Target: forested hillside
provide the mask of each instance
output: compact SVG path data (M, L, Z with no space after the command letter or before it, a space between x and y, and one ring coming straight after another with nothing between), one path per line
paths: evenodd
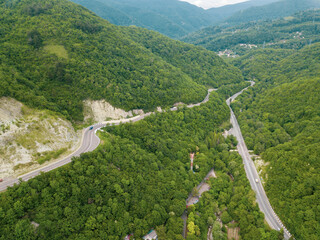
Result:
M216 87L223 85L228 85L234 83L244 83L239 69L230 67L230 65L224 62L220 57L216 56L202 47L198 47L178 41L170 41L164 36L158 33L144 29L135 27L128 27L123 29L123 33L126 34L136 42L140 44L152 52L152 53L161 58L175 67L180 69L185 73L192 77L195 82L205 85ZM197 61L193 60L197 59Z
M320 106L319 101L320 83L319 78L320 66L319 62L320 44L314 44L292 54L287 50L267 50L255 51L235 60L236 65L242 69L246 78L258 81L254 89L243 94L232 106L239 120L248 149L253 149L255 154L259 154L266 163L270 163L263 174L266 179L266 190L271 203L282 220L296 239L319 239L320 201L319 154L320 156L319 141Z
M234 51L237 55L242 55L249 52L253 49L273 48L276 49L300 49L307 45L320 41L319 33L320 29L320 10L311 10L299 12L290 17L285 18L273 21L261 21L242 24L233 27L227 28L221 26L206 28L198 32L192 34L184 38L183 41L202 46L213 51L223 51L227 49Z
M265 89L265 84L275 83L278 84L286 82L291 82L298 79L318 77L320 73L320 60L319 56L320 50L320 42L306 47L298 51L283 49L263 49L252 51L242 57L236 58L231 62L240 69L241 69L246 79L251 80L255 80L262 83L257 85L261 90Z
M245 78L249 80L260 81L266 81L264 82L270 81L273 76L276 78L278 77L278 66L280 61L291 55L295 53L295 50L281 49L274 49L268 48L264 49L253 50L243 56L234 59L233 58L231 62L241 70Z
M182 64L183 59L175 59L176 66L172 65L170 61L154 54L139 43L135 42L127 35L132 35L100 18L82 7L67 1L50 0L42 1L20 0L22 1L1 1L0 10L1 25L0 55L1 63L0 72L1 80L0 95L13 97L33 107L44 108L61 113L69 119L80 122L83 118L82 109L84 100L90 98L96 100L105 99L113 105L126 110L140 108L147 110L153 109L157 106L167 106L177 102L197 102L203 99L206 93L205 86L215 82L214 86L224 85L224 80L230 78L238 82L242 79L241 74L234 68L224 63L213 53L188 45L184 45L174 42L168 38L161 38L164 44L173 46L185 46L193 61L186 64ZM219 72L209 76L202 75L201 80L192 78L192 65L201 60L204 56L214 59L206 66L199 64L197 71L216 66ZM218 63L224 67L219 68ZM238 78L233 77L238 74Z

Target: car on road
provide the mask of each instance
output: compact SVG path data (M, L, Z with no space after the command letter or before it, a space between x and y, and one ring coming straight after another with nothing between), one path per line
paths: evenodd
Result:
M3 179L0 179L0 182L3 182Z
M260 181L256 178L255 181L257 183Z
M93 126L92 126L88 129L91 130L93 129Z

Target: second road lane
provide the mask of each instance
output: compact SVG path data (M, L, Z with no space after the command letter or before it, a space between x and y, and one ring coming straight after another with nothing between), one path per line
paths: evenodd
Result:
M243 160L244 166L248 180L249 180L251 187L256 193L256 199L258 203L260 209L264 214L266 220L272 229L279 230L283 228L284 230L284 236L287 240L292 236L285 227L281 221L275 213L267 197L262 184L260 180L259 181L259 176L250 155L242 135L240 127L233 111L230 106L231 102L242 93L245 89L240 92L236 94L231 97L226 101L229 107L231 112L231 116L230 121L233 127L233 128L228 132L233 135L237 138L238 144L237 146L238 152L241 156ZM255 82L251 82L251 86L253 86Z

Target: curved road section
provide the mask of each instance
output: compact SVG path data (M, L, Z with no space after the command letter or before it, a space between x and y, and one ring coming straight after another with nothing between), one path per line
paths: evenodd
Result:
M282 223L281 221L274 211L267 197L263 187L259 179L259 176L252 160L251 159L249 152L245 143L238 123L233 111L230 106L231 102L243 92L246 88L229 98L226 102L230 109L231 113L231 117L230 121L233 127L228 133L233 135L237 138L238 144L237 149L243 160L244 166L248 180L249 180L251 187L255 192L257 201L259 205L260 210L264 213L266 221L267 221L271 228L279 231L282 227L284 230L284 235L285 239L288 239L292 236ZM251 82L251 87L256 83Z
M41 174L41 172L48 172L52 170L67 164L70 163L72 158L80 156L83 153L89 152L94 150L98 147L100 143L100 139L96 136L96 131L108 125L118 125L122 123L135 122L139 121L152 114L155 112L150 112L145 114L126 119L106 121L106 122L96 124L90 127L84 129L80 146L76 151L65 158L40 168L34 171L30 172L15 179L4 179L4 181L0 183L0 192L6 190L7 188L20 183L20 179L23 181L27 181L32 178L36 177L36 176ZM209 89L207 95L203 101L199 103L187 105L188 108L193 108L191 107L199 106L203 103L208 102L209 98L211 92L218 89ZM178 107L173 107L169 110L174 111L178 110Z

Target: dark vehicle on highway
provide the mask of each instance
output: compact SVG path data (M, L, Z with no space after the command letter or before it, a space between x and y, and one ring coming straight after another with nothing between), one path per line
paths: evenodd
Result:
M92 126L88 129L91 130L93 129L93 126Z

